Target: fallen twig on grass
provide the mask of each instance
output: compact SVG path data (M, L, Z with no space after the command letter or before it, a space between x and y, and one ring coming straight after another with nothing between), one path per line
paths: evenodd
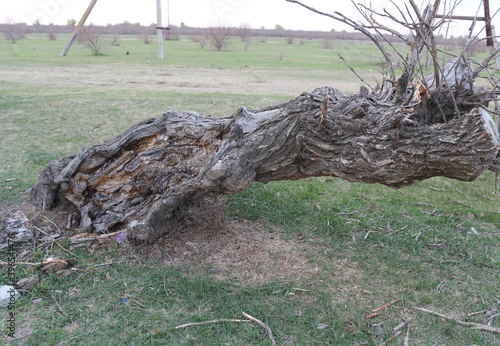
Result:
M126 232L122 230L120 231L119 231L107 234L104 234L92 236L81 238L73 237L69 238L69 240L72 244L75 243L79 243L98 239L102 239L114 236L124 232Z
M246 312L242 312L242 314L250 320L257 323L266 330L267 334L273 345L277 345L275 340L274 339L273 334L271 329L268 325L254 317L245 313Z
M470 317L471 317L471 316L483 313L488 312L488 310L483 310L481 311L470 313L465 316Z
M75 268L69 268L73 271L80 271L87 272L91 272L90 270Z
M407 332L405 337L404 344L402 345L407 346L411 345L410 344L409 339L410 326L407 327Z
M245 323L254 322L258 324L266 330L267 334L273 345L277 345L275 340L271 328L267 324L252 316L244 312L241 313L247 318L247 320L233 319L219 319L207 321L189 323L174 327L177 329L184 328L186 327L203 325L216 323L227 322L238 322Z
M500 333L500 328L493 327L473 322L465 322L437 312L423 308L419 307L415 307L415 309L424 312L449 320L461 325L473 327L471 328L476 329Z
M494 187L495 185L494 194L497 195L498 193L498 173L495 173Z
M95 141L96 141L97 144L101 144L101 142L93 136L92 132L97 129L101 127L102 125L103 124L99 124L95 126L91 129L90 128L89 134L91 138Z
M77 258L81 259L80 257L73 252L65 248L61 245L59 243L55 242L55 244L61 248L61 249Z
M163 281L163 287L167 297L170 299L171 299L170 295L166 287L166 280L164 276Z
M491 324L496 317L500 317L500 313L496 313L498 314L491 315L488 320L488 324L486 325L491 326Z
M399 301L401 299L397 299L395 300L391 300L390 302L383 305L379 307L375 308L370 311L374 312L377 312L388 307L389 306Z
M412 317L409 317L407 318L395 327L393 329L394 333L395 332L407 325L412 319Z
M67 315L61 307L58 302L54 295L51 293L50 293L52 298L53 298L54 301L59 310L63 315L67 317Z
M99 327L98 327L94 329L91 329L87 332L74 336L54 346L59 346L65 344L70 341L77 338L94 332L98 330Z
M175 329L179 329L188 327L193 326L197 326L209 324L225 322L240 322L247 323L251 322L250 320L230 319L215 319L217 320L213 320L200 322L189 323L181 325L175 327Z
M15 265L26 265L37 266L44 265L52 263L63 263L67 264L67 261L63 260L45 260L42 262L33 263L31 262L15 262ZM5 265L9 265L9 263L4 261L1 261L0 259L0 265L4 266Z
M296 314L293 314L281 315L267 316L268 319L278 319L292 317L300 317L303 315L300 313Z
M419 206L432 207L436 207L436 206L425 203L417 202L413 202L403 201L403 204L410 204Z
M121 263L122 261L118 262L109 262L93 265L90 266L86 269L88 270L93 267L94 268L106 266L110 265L117 264Z
M388 339L384 342L379 345L380 346L384 346L393 341L397 336L401 334L401 331L398 331L394 334Z
M391 305L400 300L401 299L395 299L397 300L392 300L389 302L379 307L372 309L370 313L365 316L365 319L370 319L378 315L380 310L382 310L386 308Z

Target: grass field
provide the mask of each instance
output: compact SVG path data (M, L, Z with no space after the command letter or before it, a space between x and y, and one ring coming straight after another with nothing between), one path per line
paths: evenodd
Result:
M410 345L500 345L500 334L473 329L414 310L418 306L470 321L487 325L490 312L500 305L500 198L493 194L493 175L488 171L474 182L466 183L437 177L396 191L379 185L350 183L334 178L317 178L298 181L251 185L246 191L227 197L229 223L222 229L208 229L169 236L158 245L137 247L111 241L71 249L64 241L51 247L39 247L22 261L35 262L51 256L77 257L79 271L66 278L40 271L41 284L16 303L16 340L6 336L6 308L2 312L2 342L23 345L37 344L230 345L271 345L262 327L252 324L229 322L175 329L180 324L210 320L242 318L242 310L269 324L279 345L354 345L403 344L407 328L391 342L394 327L411 316ZM146 45L135 37L121 37L119 46L105 45L103 56L94 56L76 43L67 57L58 57L67 37L50 42L44 35L33 35L14 44L0 38L0 204L3 217L11 207L25 207L29 218L38 213L23 202L20 194L35 183L42 168L50 161L85 146L95 145L92 135L102 141L149 117L158 117L167 110L191 110L216 116L232 115L241 105L253 110L279 103L328 84L346 93L355 93L361 85L332 49L323 49L320 39L289 44L279 38L254 38L246 51L237 38L224 53L205 50L188 39L165 42L165 60L158 61L156 44ZM377 76L381 58L374 45L339 41L333 45L368 81ZM56 231L51 222L52 214L39 214L32 223ZM19 264L15 271L20 279L38 272ZM396 301L370 319L365 318L372 310L392 301ZM7 281L4 267L0 284ZM499 316L491 324L500 327Z

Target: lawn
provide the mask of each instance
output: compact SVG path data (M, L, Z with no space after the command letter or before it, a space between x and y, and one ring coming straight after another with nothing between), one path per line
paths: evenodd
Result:
M334 178L312 178L299 181L251 185L246 191L222 199L211 217L220 219L227 212L226 223L207 221L162 239L158 245L136 247L110 239L73 248L66 241L36 246L29 254L18 248L16 254L23 262L37 262L51 256L78 258L77 271L65 278L24 265L15 267L18 278L39 274L41 283L16 303L16 339L8 338L6 322L2 322L2 343L27 344L242 345L271 345L264 329L253 323L225 322L175 329L180 324L221 319L241 319L243 311L269 324L279 345L377 345L383 343L402 344L408 330L405 326L392 342L395 326L411 317L409 333L410 344L437 345L500 345L500 334L477 330L414 309L420 306L465 321L486 324L500 303L500 198L494 194L494 175L489 171L470 184L438 177L397 190L378 185L351 183ZM192 110L204 115L231 116L241 105L253 110L283 102L327 84L347 93L358 92L360 83L333 49L324 49L321 40L297 40L289 45L284 38L253 38L248 48L235 37L226 51L214 52L186 38L165 42L165 60L158 61L156 44L147 45L134 36L121 36L118 46L104 45L104 56L93 56L76 42L66 58L58 56L67 38L61 34L55 42L43 35L32 35L14 44L0 38L0 213L3 218L11 208L22 208L35 226L48 232L59 232L51 221L63 220L65 216L39 212L25 202L22 192L34 185L42 168L52 160L111 137L146 118L161 116L166 110ZM371 43L336 41L332 44L367 81L377 77L382 57ZM366 318L375 308L393 302L370 318ZM6 321L8 310L1 307L2 321ZM499 317L490 320L492 326L500 327ZM0 284L8 282L4 266Z

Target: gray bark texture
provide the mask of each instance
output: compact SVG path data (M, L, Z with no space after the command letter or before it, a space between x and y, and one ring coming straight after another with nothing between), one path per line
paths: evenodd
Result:
M405 105L416 91L403 77L393 89L377 93L362 89L359 95L347 96L330 87L319 88L285 103L256 111L240 108L236 114L225 118L202 117L193 112L178 114L174 111L167 112L161 118L145 120L103 144L79 151L50 163L45 167L31 193L33 203L44 209L59 208L78 211L80 215L80 228L102 233L125 229L131 241L152 243L174 229L185 208L203 196L229 194L244 190L254 181L265 183L272 181L293 180L317 176L334 176L353 182L377 183L396 188L436 176L441 176L471 182L487 169L499 171L500 138L494 122L488 113L467 103L460 107L460 115L456 115L454 106L444 99L438 112L436 105L419 102L418 106ZM477 99L492 97L484 88L472 91Z

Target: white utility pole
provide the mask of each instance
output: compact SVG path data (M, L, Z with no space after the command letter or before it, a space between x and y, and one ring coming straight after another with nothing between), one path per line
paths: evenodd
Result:
M158 49L158 57L159 59L163 59L163 29L161 29L162 25L161 3L161 0L156 0L157 2L157 29Z

